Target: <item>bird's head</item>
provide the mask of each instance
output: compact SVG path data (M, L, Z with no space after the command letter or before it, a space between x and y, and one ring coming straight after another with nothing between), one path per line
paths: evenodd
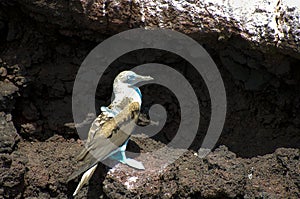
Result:
M115 79L115 83L116 81L121 82L127 84L131 86L133 86L138 83L140 82L153 80L153 78L149 76L145 76L139 75L132 71L122 71L124 72L119 73L117 77Z

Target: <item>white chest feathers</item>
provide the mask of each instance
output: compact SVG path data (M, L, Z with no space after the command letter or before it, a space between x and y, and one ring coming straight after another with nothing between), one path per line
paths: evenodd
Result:
M115 116L129 104L133 102L138 102L141 108L142 100L142 96L141 92L139 88L134 86L129 86L126 84L119 83L121 84L114 85L114 99L108 108L103 106L101 107L101 111L107 115L109 117L113 117Z

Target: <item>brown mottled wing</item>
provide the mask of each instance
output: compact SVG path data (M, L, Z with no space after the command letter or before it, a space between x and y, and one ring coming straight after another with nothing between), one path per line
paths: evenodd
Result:
M101 129L104 123L108 122L112 119L111 117L107 117L104 113L101 113L93 122L91 126L89 131L88 136L86 143L86 146L89 146L97 132L99 132L100 135L102 135L101 133ZM77 157L76 156L77 161L81 161L87 155L88 151L87 147L84 147L82 151L79 153ZM104 138L107 138L108 136L103 135Z
M92 167L100 161L108 157L110 153L117 149L118 147L123 145L125 141L129 138L132 131L128 126L132 126L132 124L137 122L139 111L139 105L137 102L133 102L125 107L116 117L110 118L103 123L100 128L96 130L94 134L87 143L86 146L80 154L80 161L83 162L83 166L78 170L76 171L70 176L68 181L73 179L85 171ZM126 133L122 130L123 128L130 129Z

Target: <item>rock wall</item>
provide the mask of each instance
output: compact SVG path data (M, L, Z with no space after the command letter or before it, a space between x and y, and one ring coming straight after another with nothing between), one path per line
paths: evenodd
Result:
M273 198L300 198L299 154L300 142L300 104L299 18L299 5L286 0L276 2L266 1L216 1L212 0L198 1L95 1L75 0L54 2L29 0L0 1L0 166L0 198L67 198L73 191L77 182L66 183L67 176L77 167L73 156L82 148L72 124L71 95L76 73L81 63L90 50L109 36L127 29L139 27L150 28L154 27L169 28L182 32L196 39L210 54L218 66L224 80L228 101L228 111L225 126L215 151L203 160L196 157L193 152L198 150L208 125L210 113L210 100L205 86L199 76L193 76L194 72L186 61L170 53L152 50L132 52L116 60L110 67L104 80L99 83L99 91L96 95L97 106L110 103L111 83L116 72L152 61L172 66L189 78L199 96L202 118L197 136L188 153L160 173L146 171L139 174L130 169L128 175L133 176L136 182L132 183L132 178L119 178L125 175L123 165L118 165L106 175L108 169L104 165L98 169L89 186L79 193L78 198L98 198L102 197L119 198L133 197L198 198L266 197ZM143 87L144 99L143 114L144 118L151 103L161 102L172 114L163 130L151 139L135 139L129 146L129 150L135 150L136 144L142 152L148 152L169 142L175 134L180 120L178 116L179 108L173 95L159 96L167 91L159 87ZM149 156L149 162L153 162L156 158ZM134 189L128 188L129 184L137 187Z

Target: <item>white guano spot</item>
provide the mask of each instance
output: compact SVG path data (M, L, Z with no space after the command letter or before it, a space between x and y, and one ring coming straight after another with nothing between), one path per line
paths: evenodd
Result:
M131 176L133 177L128 178L126 182L123 184L128 188L126 189L130 189L134 188L134 184L137 180L139 178L135 176Z

